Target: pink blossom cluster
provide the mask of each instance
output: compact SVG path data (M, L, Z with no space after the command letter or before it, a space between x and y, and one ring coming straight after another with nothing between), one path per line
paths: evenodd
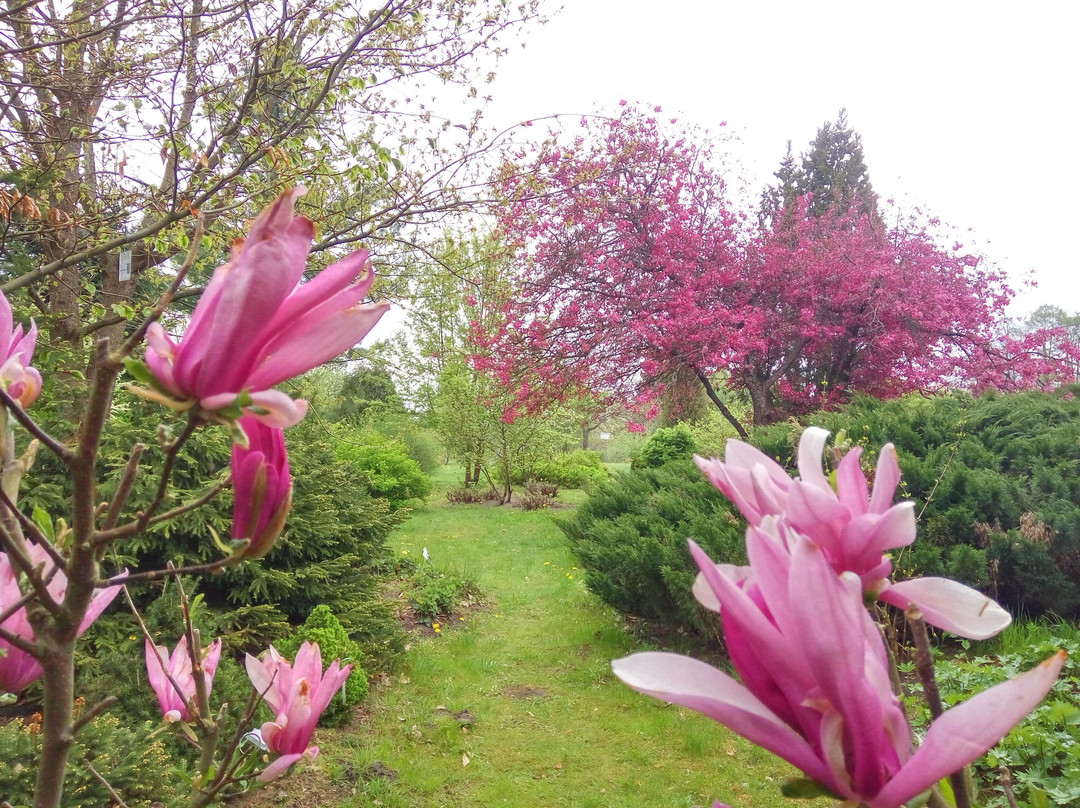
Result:
M1008 615L985 596L945 579L923 579L915 588L888 582L891 565L884 551L907 545L915 538L910 503L892 504L899 473L892 447L883 449L873 490L869 489L856 452L849 452L836 472L835 489L822 472L823 430L806 430L799 446L799 477L791 480L773 461L743 443L729 442L726 461L698 461L708 475L734 502L750 523L747 533L748 567L716 564L693 542L690 549L701 571L693 591L704 607L720 612L728 651L742 682L702 662L671 653L640 653L612 663L615 674L638 691L699 711L793 764L837 799L874 808L899 808L986 752L1046 696L1064 663L1064 651L1028 672L975 695L936 718L916 748L901 701L893 690L884 638L865 604L867 594L920 609L940 626L972 636L988 636L1008 624Z
M7 553L0 552L0 614L9 614L0 623L0 627L19 638L31 642L36 638L27 616L25 605L15 606L25 599L19 583L20 576L18 568ZM40 661L26 650L0 637L0 692L18 693L42 676L43 670ZM47 551L37 544L26 542L26 555L31 565L39 570L49 596L57 603L63 603L67 591L68 581L63 569L58 567ZM84 633L119 593L119 587L109 587L95 592L86 613L78 626L78 635Z
M283 194L257 217L247 237L234 243L231 259L215 271L180 341L175 341L157 321L149 328L146 361L158 383L158 397L181 408L196 404L209 414L238 408L271 427L287 427L303 419L307 404L271 388L330 360L360 341L390 306L386 303L361 305L374 280L367 250L358 250L317 274L314 279L302 284L315 227L308 218L294 215L293 206L306 189L296 188Z
M263 724L258 732L262 747L278 757L257 776L260 781L269 782L280 776L301 759L316 759L319 747L309 745L318 720L351 672L352 665L342 665L335 659L324 672L318 644L305 642L298 651L293 664L284 658L271 646L261 661L248 654L246 661L248 676L255 690L272 711L273 719ZM146 642L146 665L150 686L154 691L165 720L170 723L193 720L196 687L192 655L185 637L170 655L167 648ZM221 653L221 639L216 639L209 648L200 650L199 668L209 695Z

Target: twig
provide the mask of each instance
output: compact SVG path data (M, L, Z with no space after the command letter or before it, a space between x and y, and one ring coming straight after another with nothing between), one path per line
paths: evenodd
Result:
M174 567L163 570L157 570L141 573L117 575L103 581L96 581L95 586L100 588L138 582L159 580L180 575L195 574L214 571L236 563L237 559L230 556L209 563L184 567Z
M88 758L84 758L81 763L96 780L107 790L115 805L119 806L119 808L128 808L127 804L121 798L104 777L94 769Z
M161 473L161 478L154 499L138 519L139 530L144 530L148 525L153 514L165 499L173 468L180 449L192 435L200 424L201 420L197 414L192 413L186 425L183 433L171 442L166 452L165 460Z
M1009 806L1009 808L1019 808L1012 783L1011 771L1007 765L1002 764L999 768L999 781Z
M198 253L204 231L204 222L202 210L196 216L195 231L191 239L186 257L169 287L161 296L150 313L122 345L114 361L118 361L119 357L130 356L145 337L146 332L151 324L159 319L172 301L191 268Z
M923 688L924 694L932 719L936 720L944 711L936 679L933 650L930 643L929 633L921 612L916 606L910 605L905 612L905 616L912 630L912 637L916 653L915 663ZM966 779L962 769L950 774L949 778L953 791L956 808L971 808L971 801Z
M101 529L106 531L111 530L115 526L121 512L129 496L137 475L139 461L146 445L138 442L132 448L128 462L121 477L117 490L110 504Z
M206 492L196 499L154 516L143 524L141 514L137 520L112 529L98 532L93 539L94 546L100 546L122 538L136 534L148 527L170 520L185 513L195 510L209 502L231 484L231 475L227 475L224 479L213 486Z
M44 549L57 567L65 566L65 560L44 534L36 523L24 514L10 498L7 493L0 489L0 502L7 508L10 513L15 515L24 531L29 533L34 543Z
M46 447L66 463L74 454L70 448L53 438L39 427L36 423L4 389L0 386L0 402L30 434L36 438Z
M116 703L118 697L112 696L108 696L97 703L92 707L81 715L78 720L73 723L72 734L76 734L85 726L95 718Z

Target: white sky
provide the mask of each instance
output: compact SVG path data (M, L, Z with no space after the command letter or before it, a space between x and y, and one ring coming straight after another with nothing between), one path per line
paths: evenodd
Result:
M661 106L667 115L713 128L722 120L742 141L732 147L752 185L759 190L777 167L791 138L796 156L807 147L820 125L846 107L850 124L861 136L874 191L932 213L962 230L972 228L987 255L1009 272L1018 291L1025 271L1032 270L1040 288L1022 293L1010 312L1021 317L1042 303L1052 303L1072 312L1080 311L1080 263L1076 250L1080 169L1074 155L1080 118L1080 4L976 2L784 2L683 0L569 0L546 26L531 29L524 49L516 45L500 64L486 120L495 127L552 114L616 110L620 98Z

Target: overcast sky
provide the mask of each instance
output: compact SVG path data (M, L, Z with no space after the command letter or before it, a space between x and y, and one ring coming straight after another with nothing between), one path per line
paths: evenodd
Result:
M563 10L529 32L524 49L516 45L500 64L488 113L489 124L498 126L557 113L577 114L616 109L620 99L662 106L665 114L713 128L722 120L741 142L732 147L750 181L759 188L770 179L791 139L796 155L807 147L820 125L846 107L850 124L861 136L874 191L920 207L963 229L972 228L990 257L1009 272L1017 289L1024 273L1032 269L1040 288L1023 293L1011 312L1021 317L1043 302L1080 312L1080 264L1076 250L1080 169L1075 158L1080 100L1080 4L1073 2L1031 4L980 2L786 2L682 0L567 0Z

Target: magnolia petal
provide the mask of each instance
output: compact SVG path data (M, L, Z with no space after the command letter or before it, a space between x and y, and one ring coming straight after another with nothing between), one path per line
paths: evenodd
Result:
M264 346L266 358L250 377L249 384L256 389L270 387L319 365L359 343L390 307L386 301L375 304L357 305L317 319L307 319L288 331L279 334L276 339Z
M86 613L78 628L78 634L81 636L112 602L121 591L121 587L117 585L96 590L92 597ZM119 574L126 575L129 569L125 568Z
M699 572L696 577L692 589L692 593L697 601L705 608L715 612L721 612L721 606L717 595L703 573ZM745 567L726 564L716 564L715 566L719 574L724 575L737 584L740 584L750 576L750 567Z
M823 470L823 453L829 435L828 431L818 427L809 427L803 431L799 444L797 462L800 478L805 483L831 495L833 491Z
M752 524L759 524L764 515L753 498L753 484L751 478L751 472L747 469L729 466L716 459L708 460L695 455L695 462L711 483L733 502L742 515ZM729 441L729 451L732 442Z
M854 516L866 513L869 494L865 475L862 469L860 462L862 451L861 447L854 447L845 454L836 470L836 494L841 504Z
M0 356L7 356L12 343L12 339L14 328L14 321L13 312L10 304L5 295L0 292Z
M893 584L880 595L880 599L905 610L909 604L917 605L927 623L962 637L973 639L985 639L996 635L1010 624L1012 619L1008 612L990 598L977 590L950 579L930 577L923 577Z
M857 752L849 763L853 789L860 794L875 793L880 789L888 755L893 754L893 746L883 729L882 716L899 707L889 688L887 676L866 676L867 666L885 662L869 643L865 622L871 620L862 602L861 583L851 572L838 577L819 547L805 540L796 546L793 554L790 581L791 600L803 607L795 610L797 648L793 649L794 657L810 667L810 673L826 699L842 715L847 741Z
M906 803L941 779L977 759L997 743L1046 696L1059 674L1067 655L1063 650L1033 669L982 692L946 711L932 723L920 747L875 798L867 801L871 808L895 808Z
M612 668L616 676L633 689L659 699L695 710L717 721L738 734L793 764L812 778L828 785L833 784L833 778L807 742L779 719L745 688L728 675L703 662L679 655L662 652L643 652L613 661Z
M263 783L268 783L278 778L303 757L303 753L285 754L278 758L259 774L256 779Z
M314 232L314 225L304 217L294 216L292 210L295 194L285 193L260 215L238 255L217 272L229 278L216 300L212 318L188 326L177 360L178 364L190 362L195 388L205 395L243 387L258 358L252 346L302 278Z
M342 687L353 670L353 664L341 666L340 660L335 659L326 670L318 687L311 697L311 710L317 719L327 707L335 695Z
M892 504L896 489L899 484L901 475L895 448L892 443L888 443L881 450L876 468L874 479L874 486L869 505L870 512L882 513L889 508Z
M366 295L374 280L374 275L367 250L360 249L322 270L310 280L301 284L292 292L279 309L267 330L271 332L291 327L301 316L306 316L324 302L348 288L355 297L355 302L359 302Z
M245 667L253 687L276 712L277 706L267 698L270 694L270 690L275 679L271 670L262 662L249 654L245 654Z
M771 480L781 491L786 490L791 483L791 478L783 468L773 459L752 445L730 438L726 443L725 450L725 463L730 466L735 466L751 470L757 466L763 467Z
M788 516L795 527L802 530L808 530L818 525L850 518L850 512L839 501L830 488L828 491L796 479L788 491Z

